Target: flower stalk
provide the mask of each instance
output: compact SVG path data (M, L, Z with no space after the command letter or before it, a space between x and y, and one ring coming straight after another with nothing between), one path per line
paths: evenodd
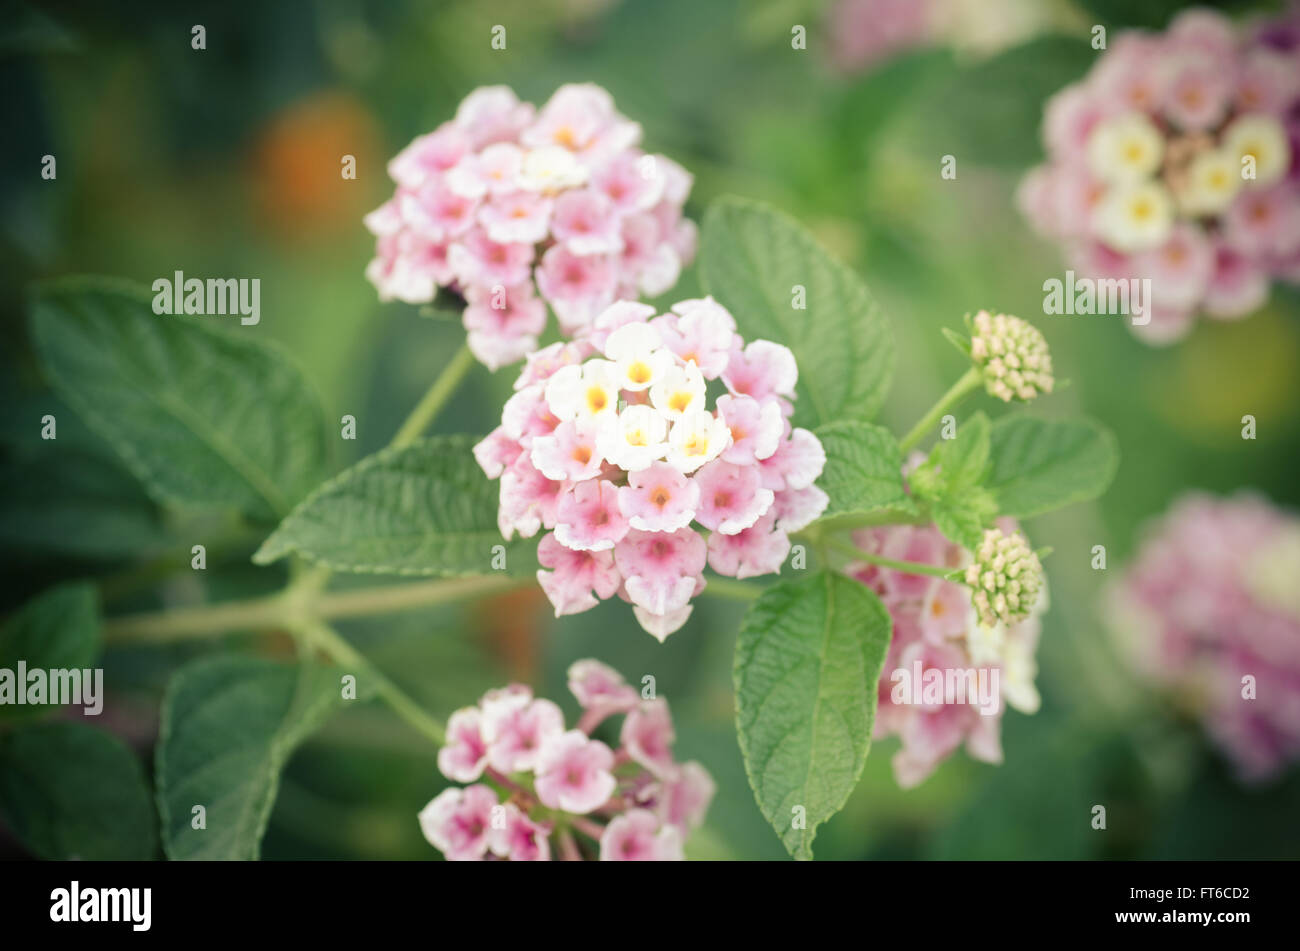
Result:
M917 446L933 429L937 422L962 400L982 385L983 379L981 371L976 367L970 367L899 442L900 451L905 455Z

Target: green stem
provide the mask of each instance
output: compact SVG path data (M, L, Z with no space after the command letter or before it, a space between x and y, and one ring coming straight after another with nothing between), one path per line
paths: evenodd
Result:
M967 370L926 414L900 441L900 450L905 455L930 433L938 421L962 399L981 385L982 379L981 371L974 366Z
M395 613L501 593L523 586L528 586L532 579L522 579L501 575L491 575L451 579L443 579L338 592L321 595L317 602L317 612L320 617L337 619Z
M106 640L111 645L161 643L239 631L286 627L303 618L319 620L397 613L505 591L522 584L519 579L496 576L480 576L381 586L325 594L311 584L295 586L275 595L234 602L163 610L108 619L104 626Z
M122 616L106 620L103 629L106 642L112 646L126 644L163 643L230 632L282 627L287 616L287 600L283 592L275 595L233 602L177 608Z
M896 560L862 550L849 543L833 537L827 537L823 540L825 545L846 555L852 559L878 565L909 574L934 576L947 579L955 569L934 565Z
M390 444L394 447L405 446L418 439L432 421L475 363L475 358L466 344L462 345L438 376L423 397L400 427Z
M436 378L424 396L403 423L390 443L390 447L401 447L415 441L429 425L474 364L475 359L467 345L462 345ZM322 565L311 566L297 563L285 596L299 605L318 596L328 585L332 570ZM417 595L416 605L424 605ZM359 593L353 593L354 600Z
M359 681L367 681L373 684L379 696L407 723L438 746L445 744L445 730L442 724L430 715L332 628L320 621L309 621L297 625L298 630L316 647L342 667L349 668L357 673Z

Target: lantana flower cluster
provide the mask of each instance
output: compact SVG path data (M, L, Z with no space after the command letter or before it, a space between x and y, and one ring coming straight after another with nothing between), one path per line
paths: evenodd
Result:
M693 596L703 591L705 563L719 574L739 578L778 572L790 549L788 533L805 527L825 510L828 496L813 484L822 472L826 455L816 435L790 424L799 369L789 348L766 340L744 342L730 313L711 298L683 301L658 317L651 306L621 300L602 312L585 335L532 354L505 406L501 424L474 451L489 478L500 478L499 526L505 538L548 530L538 545L539 581L559 616L581 612L616 594L631 603L640 625L662 641L688 620ZM711 405L707 386L716 380L726 389Z
M388 164L397 188L393 197L364 219L377 238L377 255L366 271L382 298L427 304L444 287L466 299L463 321L472 353L491 369L516 362L535 349L546 324L546 303L550 304L566 337L578 332L615 299L659 295L675 285L682 267L695 256L696 227L681 215L693 178L664 155L649 155L640 150L641 127L616 111L611 95L597 85L573 84L561 86L541 109L520 101L507 86L475 89L460 105L454 118L414 140Z
M1262 497L1246 494L1226 499L1195 492L1179 499L1165 516L1153 524L1121 580L1108 592L1108 615L1120 645L1142 677L1167 689L1173 699L1199 719L1211 739L1234 764L1243 781L1263 781L1300 758L1300 586L1300 517L1278 508Z
M1129 31L1115 37L1084 79L1065 88L1048 102L1043 126L1048 162L1032 171L1022 183L1019 204L1037 230L1066 244L1071 267L1089 279L1151 279L1152 319L1133 330L1152 341L1170 341L1185 335L1198 312L1221 320L1245 316L1266 302L1271 280L1300 281L1300 7L1292 7L1283 18L1238 28L1219 13L1200 9L1181 12L1163 33Z
M545 861L553 858L580 859L598 855L600 860L682 860L685 839L703 822L716 787L709 773L697 762L676 763L672 751L675 734L666 700L644 698L615 671L595 660L581 660L568 669L568 684L584 710L575 728L565 729L563 711L550 700L534 697L530 688L517 684L489 691L477 705L456 711L449 720L446 745L438 752L438 768L450 780L473 785L445 789L419 813L423 834L448 860L484 860ZM590 736L608 717L623 715L617 750ZM575 833L590 843L584 851Z
M891 761L896 780L903 789L918 785L963 744L971 757L989 763L1002 763L1000 724L1005 704L1030 715L1038 710L1041 701L1035 684L1040 618L1046 608L1045 590L1022 602L1019 610L999 618L977 608L975 599L986 590L982 582L975 589L959 582L858 561L845 569L879 595L892 618L892 638L878 687L878 710L873 732L875 740L897 735L902 745ZM858 549L892 559L968 571L991 567L997 553L980 551L975 559L960 545L947 539L936 526L898 526L864 529L853 536ZM995 714L982 713L977 703L894 703L892 674L897 670L912 671L919 660L922 671L998 671L999 705ZM1014 520L1003 518L989 540L1018 539ZM1042 584L1038 573L1033 584Z

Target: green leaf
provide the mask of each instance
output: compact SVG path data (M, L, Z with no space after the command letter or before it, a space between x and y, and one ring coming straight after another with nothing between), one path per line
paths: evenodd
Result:
M31 853L48 860L142 860L154 857L157 839L155 814L143 770L136 756L117 738L76 721L28 725L0 738L0 812L9 828Z
M1000 418L992 428L991 443L992 470L987 485L995 494L1001 514L1024 518L1099 496L1113 480L1119 461L1118 444L1112 432L1089 419L1054 421L1023 415L1014 415Z
M936 501L930 505L930 516L944 536L973 551L981 542L985 528L992 523L998 513L996 503L989 491L982 487L974 486L968 489L964 495L951 500Z
M897 441L889 431L877 425L858 420L847 420L822 425L815 431L826 452L826 465L817 483L828 495L830 500L823 518L850 513L863 514L886 509L907 509L912 504L903 487L901 457Z
M820 572L805 579L783 583L766 590L748 611L737 640L734 671L739 741L749 780L758 804L791 855L799 859L812 859L811 846L817 827L841 808L860 777L869 747L877 700L877 686L890 640L891 620L877 596L858 582L836 573ZM803 828L796 827L797 807L802 807Z
M506 545L506 570L512 574L531 574L537 567L528 542L504 543L497 524L499 485L486 477L472 456L473 437L444 435L367 457L317 489L273 533L254 556L255 563L268 564L294 551L338 571L411 575L455 575L488 574L492 569L494 546Z
M276 796L281 770L296 747L331 715L341 703L341 683L338 669L305 665L289 666L254 657L229 656L198 660L179 670L170 682L161 709L161 732L156 755L157 794L164 850L171 859L249 860L258 858L261 840ZM193 828L194 806L204 806L206 828Z
M149 292L135 285L106 278L79 277L43 284L34 296L32 323L36 348L55 388L87 423L110 442L126 464L158 500L203 508L235 508L252 517L267 520L281 517L323 477L327 455L324 419L319 403L299 371L280 350L248 338L255 328L224 332L204 323L215 318L153 314Z
M889 388L893 365L893 341L881 310L856 274L826 253L804 228L783 214L758 203L731 197L717 200L706 213L700 249L702 283L710 294L731 311L747 341L766 339L788 346L795 354L800 372L794 424L811 428L842 419L869 419L880 409ZM794 309L795 285L804 287L806 309Z
M53 669L80 670L91 667L100 649L100 625L97 593L93 585L86 583L69 583L49 589L28 602L0 628L0 671L9 671L16 678L18 661L24 661L28 670L39 668L46 671ZM0 722L34 716L48 711L54 704L18 704L11 699L0 704Z
M61 447L0 466L0 547L23 555L62 554L91 559L118 559L160 552L170 541L155 502L147 496L136 479L116 462L75 448ZM57 443L62 443L62 425Z
M909 481L918 498L927 503L931 517L946 537L968 548L977 547L984 529L997 515L997 505L991 493L982 484L988 476L992 426L984 413L978 412L959 424L956 436L950 440L941 440L935 445L926 461L912 473Z
M991 424L984 412L976 412L966 420L959 423L955 437L950 440L940 440L934 447L925 463L918 469L933 473L941 490L951 493L973 485L979 485L987 473L990 450Z

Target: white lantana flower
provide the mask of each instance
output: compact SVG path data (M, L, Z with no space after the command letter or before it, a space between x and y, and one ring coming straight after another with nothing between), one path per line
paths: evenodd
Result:
M548 193L554 193L564 189L579 186L586 182L588 174L585 168L569 150L560 146L545 146L525 152L518 177L518 184L524 190Z
M692 472L714 459L726 449L731 440L730 431L725 422L704 410L694 410L684 414L675 422L669 435L667 461L685 474Z
M619 384L613 363L593 359L582 365L569 365L555 372L547 382L545 396L548 407L553 415L561 421L574 420L602 425L616 418L618 410Z
M1164 139L1160 132L1146 116L1139 112L1129 112L1103 121L1092 131L1087 143L1087 159L1090 170L1103 182L1135 184L1149 177L1159 168L1164 148Z
M1118 185L1111 188L1099 204L1094 219L1094 226L1099 236L1117 250L1126 253L1152 249L1164 243L1170 234L1174 219L1174 205L1168 190L1156 182L1149 181L1134 185Z
M1272 117L1260 114L1246 114L1235 119L1223 132L1222 149L1235 159L1235 176L1243 179L1243 168L1242 159L1246 156L1253 156L1255 164L1255 175L1253 180L1245 179L1246 184L1267 185L1279 180L1289 168L1291 155L1289 142L1285 131L1279 122Z
M1200 154L1189 164L1185 185L1179 195L1180 204L1184 212L1192 216L1214 215L1226 210L1237 194L1242 184L1239 158L1227 149L1207 151Z
M662 415L652 407L644 405L632 405L624 409L619 415L615 424L602 429L597 436L597 447L602 456L612 464L630 472L643 470L664 457L669 448L665 438L668 431L668 423Z
M650 388L674 368L673 354L662 347L659 333L647 323L629 323L609 333L604 353L614 364L619 384L622 389L637 392Z
M706 383L699 368L692 362L682 366L672 366L650 389L650 398L653 405L668 419L675 422L686 414L704 409L706 400Z

